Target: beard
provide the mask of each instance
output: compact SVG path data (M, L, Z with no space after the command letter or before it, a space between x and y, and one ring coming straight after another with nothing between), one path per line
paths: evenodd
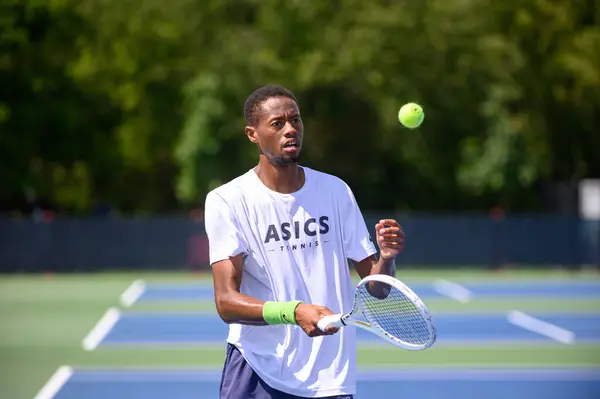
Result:
M276 155L268 152L264 152L264 154L268 159L270 164L276 167L286 166L289 165L298 164L300 157L300 153L293 155L280 154Z

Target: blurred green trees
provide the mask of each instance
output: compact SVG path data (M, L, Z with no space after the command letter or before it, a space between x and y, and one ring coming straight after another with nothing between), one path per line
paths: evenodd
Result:
M243 102L249 93L262 84L282 83L298 95L306 129L303 164L340 176L352 186L363 209L440 210L486 209L498 202L514 210L539 208L536 182L600 176L600 6L593 0L564 1L542 0L393 0L302 1L298 0L45 0L5 0L0 7L0 202L15 203L29 191L52 202L65 212L88 212L98 200L126 211L167 212L202 203L208 190L251 168L257 158L255 148L244 138ZM404 130L397 121L397 109L408 100L423 104L427 117L419 131Z

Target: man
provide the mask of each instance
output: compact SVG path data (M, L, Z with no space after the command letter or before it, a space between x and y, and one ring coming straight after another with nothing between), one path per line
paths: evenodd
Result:
M354 286L351 280L348 259L352 260L360 277L378 273L395 275L395 258L404 246L404 232L395 220L383 220L376 224L376 240L380 248L379 259L351 189L339 178L298 165L304 133L298 102L290 91L280 86L265 86L252 93L245 103L246 135L258 148L260 156L258 166L207 194L205 206L205 224L209 242L216 308L220 316L229 326L227 350L220 389L221 399L276 399L306 397L350 399L355 392L356 347L354 327L318 329L317 323L323 316L348 311L353 305Z

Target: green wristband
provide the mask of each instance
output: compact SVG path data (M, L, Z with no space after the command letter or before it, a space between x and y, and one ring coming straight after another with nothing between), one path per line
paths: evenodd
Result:
M264 303L263 312L263 317L266 323L270 325L291 324L297 325L295 314L295 310L298 305L302 303L301 301L278 302L272 301L268 301Z

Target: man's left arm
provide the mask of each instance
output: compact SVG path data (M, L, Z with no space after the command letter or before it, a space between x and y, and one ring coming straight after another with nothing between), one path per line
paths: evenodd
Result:
M390 219L383 219L376 224L375 228L377 244L380 250L379 258L374 254L358 262L354 262L355 268L361 279L372 274L385 274L395 277L396 267L395 260L404 247L404 241L405 235L400 225L396 220Z

